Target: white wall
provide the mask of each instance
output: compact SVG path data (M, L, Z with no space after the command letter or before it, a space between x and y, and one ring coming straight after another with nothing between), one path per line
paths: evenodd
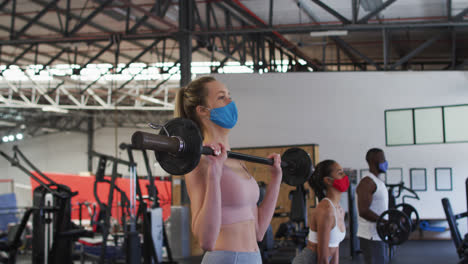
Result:
M384 149L391 167L402 167L404 171L404 180L409 185L409 169L415 167L428 168L428 192L419 192L421 201L410 201L418 210L422 218L445 218L440 200L444 197L450 197L455 213L467 211L464 180L468 177L468 143L385 147L384 109L462 104L468 103L468 72L392 72L388 73L366 72L344 72L342 73L307 73L265 74L261 75L249 74L217 75L218 79L227 84L239 108L239 121L232 134L232 147L239 147L316 143L320 145L320 159L336 159L342 166L359 169L367 167L363 156L370 147L380 147ZM45 172L78 173L87 170L87 139L85 134L71 133L60 133L20 141L18 144L23 152L38 168ZM106 128L95 131L95 151L115 156L115 128ZM436 192L434 184L434 167L453 167L454 188L453 192ZM29 184L29 177L0 157L1 178L13 178L17 184ZM123 142L130 142L131 134L137 129L121 128L117 130L117 145ZM16 188L20 205L30 205L31 192L20 188ZM0 149L11 155L12 143L0 144ZM126 152L118 150L117 156L127 159ZM145 175L144 167L139 165L139 175ZM141 155L136 155L137 163L143 165ZM466 224L460 224L461 231L465 234ZM122 167L120 173L128 173ZM151 152L150 158L154 162L154 156ZM96 169L97 158L92 169ZM158 176L162 172L153 172Z
M0 145L0 150L11 156L13 155L12 146L16 144L27 158L40 170L44 172L52 172L70 174L77 174L88 171L87 158L87 135L82 133L59 133L30 138L12 143L4 143ZM95 135L94 151L112 156L116 156L124 160L128 160L127 151L122 151L118 147L121 142L131 143L131 136L135 131L139 130L152 133L155 130L147 129L119 128L116 133L115 128L103 128L95 131ZM31 200L30 179L26 174L16 167L12 167L8 161L0 156L0 179L14 179L15 189L19 206L27 206L32 204ZM134 152L135 159L138 165L138 175L147 175L141 152ZM119 166L118 171L125 176L129 175L128 169L124 166ZM153 175L167 175L159 168L153 168ZM93 158L93 173L95 173L97 167L98 157ZM151 164L155 164L155 158L153 152L148 152ZM111 175L112 169L109 163L106 171L106 175ZM117 154L115 147L117 144ZM26 165L23 161L21 164Z
M380 147L384 150L391 167L401 167L404 171L404 181L409 187L409 168L427 168L428 192L419 192L421 201L410 201L419 212L421 218L445 218L440 198L449 197L456 213L467 210L464 181L468 176L468 143L424 145L389 147L385 147L385 133L384 110L388 109L461 104L468 104L468 72L343 72L341 73L305 73L265 74L261 75L251 74L216 75L216 78L227 85L239 109L239 122L232 132L231 143L233 147L263 146L314 143L319 144L320 159L335 159L343 166L358 169L366 168L365 153L370 147ZM453 167L453 192L435 192L434 167ZM461 231L466 232L466 224L460 224Z

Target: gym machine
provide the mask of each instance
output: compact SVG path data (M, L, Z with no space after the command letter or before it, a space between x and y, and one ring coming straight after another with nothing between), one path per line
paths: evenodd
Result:
M378 234L382 241L389 245L389 256L392 257L394 253L394 246L400 245L408 240L410 233L415 231L419 225L419 215L416 209L404 201L407 199L415 199L419 200L419 197L415 191L409 188L405 187L403 182L396 184L386 184L389 196L389 210L383 212L379 217L376 223ZM356 184L350 184L348 192L348 201L350 236L350 256L354 259L361 251L359 245L359 240L357 236L358 218L358 212L356 206L356 197L355 192L356 188ZM408 191L411 195L406 194L402 196L402 203L396 205L396 199L402 195L403 191Z
M349 188L347 192L348 202L348 209L349 227L350 235L349 233L350 245L350 255L353 260L355 259L357 255L361 252L359 244L359 240L357 236L358 220L358 212L356 206L356 184L351 183ZM351 175L348 172L347 175Z
M416 209L405 201L407 198L419 200L419 197L415 191L409 188L405 187L403 182L396 184L386 184L389 196L389 210L383 212L379 217L376 224L379 237L391 247L396 245L400 245L408 240L410 233L415 231L419 224L419 215ZM396 199L400 197L403 191L407 191L413 195L403 195L401 204L396 204ZM395 195L394 188L397 188L397 195Z
M464 235L463 240L459 230L457 221L466 217L468 218L468 211L458 214L454 214L452 209L451 204L448 198L443 198L442 203L444 210L449 226L451 234L452 239L454 242L457 253L460 259L459 264L464 264L468 263L468 233ZM466 193L467 209L468 207L468 177L465 182Z
M72 192L68 186L56 183L44 174L27 159L17 146L13 146L14 156L12 157L0 150L0 155L9 161L12 166L16 166L40 185L33 192L33 207L27 210L22 219L20 224L12 236L13 238L5 245L10 253L8 263L15 263L15 256L20 237L24 230L31 214L33 215L32 250L32 264L39 264L72 263L72 257L73 242L79 238L85 236L92 237L93 233L76 227L71 220L71 198L79 193L77 192ZM32 170L42 177L38 177L20 163L21 158Z
M162 217L162 210L158 195L158 190L155 185L149 160L146 150L140 150L142 154L144 161L149 183L147 187L148 191L148 201L151 205L149 211L147 203L142 195L141 188L139 181L137 181L136 188L137 195L139 202L139 206L137 212L137 219L142 218L143 220L143 225L142 232L144 241L142 251L144 260L144 264L159 263L174 263L171 250ZM119 148L127 151L130 162L134 163L133 151L139 149L134 149L130 144L121 143ZM168 262L164 262L162 258L162 248L163 244L166 246L168 258ZM159 234L155 237L153 237L153 233ZM155 217L160 215L161 217Z
M92 151L91 155L99 158L98 169L97 167L96 178L93 189L95 198L100 210L104 210L104 217L96 223L102 233L102 240L99 258L99 263L102 264L109 261L107 243L109 238L111 226L111 213L115 191L119 192L121 197L122 216L121 219L124 230L124 235L125 255L126 263L141 263L141 256L140 239L139 234L136 230L136 223L137 219L135 209L136 198L135 197L135 186L137 181L136 176L136 164L132 162L127 161L103 154ZM130 173L130 198L126 195L125 191L121 190L115 183L119 175L118 174L117 169L119 164L128 166ZM107 203L103 203L100 199L98 193L98 183L107 183L110 185L107 199ZM110 180L104 177L108 161L112 163L112 172ZM130 219L129 224L127 227L126 216L127 214Z

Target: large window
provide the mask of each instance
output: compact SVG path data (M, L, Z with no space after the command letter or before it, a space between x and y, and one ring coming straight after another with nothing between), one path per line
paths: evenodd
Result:
M468 141L468 104L463 106L449 106L443 108L445 129L446 142L464 142Z
M454 106L444 106L420 108L401 109L385 110L386 142L386 146L394 146L420 144L434 144L441 143L468 142L468 105L458 105Z
M392 110L390 111L386 111L386 133L387 145L403 145L414 144L414 133L413 110Z

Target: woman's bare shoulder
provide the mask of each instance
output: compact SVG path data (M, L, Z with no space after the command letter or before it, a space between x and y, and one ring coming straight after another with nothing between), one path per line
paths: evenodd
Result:
M333 218L334 216L334 210L332 206L328 200L322 199L319 203L315 209L315 215L327 218Z

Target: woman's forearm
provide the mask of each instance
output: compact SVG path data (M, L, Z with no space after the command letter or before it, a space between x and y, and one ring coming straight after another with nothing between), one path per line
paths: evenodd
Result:
M279 193L280 189L281 181L281 176L276 178L272 178L272 180L267 186L266 194L264 199L258 208L258 229L256 232L258 242L261 241L270 223L274 213Z

